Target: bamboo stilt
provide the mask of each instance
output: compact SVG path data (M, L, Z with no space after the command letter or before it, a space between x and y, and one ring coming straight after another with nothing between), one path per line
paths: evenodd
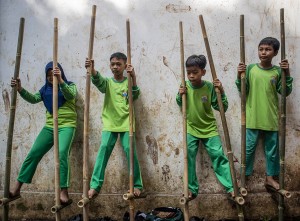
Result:
M286 127L286 79L285 72L282 68L281 80L282 86L281 96L280 111L280 138L279 142L280 164L279 185L280 190L284 190L284 184L285 162L285 149ZM280 9L280 19L281 51L281 60L285 59L285 37L284 16L284 8ZM282 194L279 194L279 202L278 206L279 212L279 221L283 221L284 219L284 198Z
M56 208L61 206L60 197L60 169L59 154L59 150L58 129L58 81L56 76L53 76L53 125L54 145L54 149L55 171L55 204ZM57 67L58 47L58 19L54 17L54 31L53 52L53 70ZM61 215L59 211L58 210L55 214L56 218L56 221L60 221L61 219Z
M236 201L236 205L238 210L238 216L240 221L244 221L244 216L243 211L241 205L245 203L242 197L239 197L238 188L235 172L233 158L233 154L231 146L228 128L224 109L221 97L220 89L216 88L215 89L217 96L218 103L223 129L224 131L225 143L227 151L228 158L230 166L231 176L233 184L235 198L233 199ZM208 39L207 36L204 22L203 17L204 16L200 15L199 18L203 36L207 53L211 71L212 77L214 79L218 78L217 77L211 52Z
M245 187L246 185L245 177L246 175L246 78L245 73L242 73L241 76L241 185L240 192L242 196L246 196L247 195L247 191ZM240 61L245 64L245 51L244 30L244 15L241 15L240 18Z
M83 208L83 219L84 221L88 221L89 219L89 206L88 204L90 200L88 196L89 184L89 120L90 98L90 93L91 75L92 69L91 65L87 70L86 77L85 99L84 116L84 124L83 147L83 199L77 203L78 206ZM88 54L88 59L92 60L93 56L93 52L94 36L95 31L96 9L96 5L93 5L92 10L91 22L90 31L89 45Z
M129 184L130 188L129 191L130 195L134 195L134 159L133 138L133 107L132 86L132 79L130 74L128 72L128 90L129 110L129 137L130 157L130 165L129 180ZM130 23L129 19L127 19L126 24L127 44L127 64L131 64L131 48L130 27ZM130 217L130 221L134 221L134 211L135 207L134 202L134 198L129 199Z
M182 94L182 106L183 126L183 143L184 163L184 174L183 178L184 182L184 196L180 199L180 203L184 205L184 220L189 220L189 206L188 204L189 200L188 179L188 162L187 141L187 127L186 122L187 124L186 115L186 111L187 103L186 94ZM185 88L186 87L185 78L184 56L184 51L183 30L183 26L181 21L179 22L180 42L180 48L181 68L181 86Z
M73 202L70 198L69 201L63 204L56 206L58 205L56 205L52 207L51 206L51 211L52 213L56 213L68 206L72 204L72 202Z
M12 87L11 97L10 114L8 132L7 144L6 155L5 178L4 185L4 198L8 199L9 197L10 182L11 168L11 160L12 148L13 136L15 117L16 108L17 92L17 87ZM14 79L17 79L19 76L21 57L23 40L24 29L25 19L20 17L20 21L18 39L16 56L16 60L14 72ZM9 206L7 201L4 205L2 217L3 221L7 221L9 216Z

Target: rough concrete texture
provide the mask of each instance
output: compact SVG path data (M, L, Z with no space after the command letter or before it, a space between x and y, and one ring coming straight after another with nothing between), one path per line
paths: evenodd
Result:
M182 116L174 99L180 83L180 62L179 21L183 21L184 35L185 57L194 54L206 54L198 17L203 15L218 77L222 81L229 100L229 108L226 114L234 155L240 162L240 98L234 83L236 76L236 68L239 61L239 15L245 14L246 63L258 62L257 46L260 39L267 36L280 38L279 19L279 8L285 8L286 52L294 82L294 89L287 101L286 176L286 188L292 192L292 198L286 201L286 216L300 216L300 111L299 76L300 30L297 16L300 9L300 4L298 0L259 1L218 0L205 1L189 0L173 1L125 0L121 1L47 0L6 1L0 0L0 88L3 98L0 103L0 191L3 191L4 183L5 158L10 102L10 80L13 75L19 22L20 17L26 18L20 75L22 86L32 92L38 91L44 82L44 66L52 58L53 18L59 18L59 44L58 60L62 65L69 80L75 82L78 88L77 106L78 114L78 127L71 153L71 196L76 203L80 199L82 190L82 167L83 117L85 86L85 72L84 63L88 50L91 8L93 4L97 5L97 11L94 56L96 68L106 76L111 76L109 68L109 55L119 50L126 53L126 35L125 22L128 17L131 22L132 61L136 71L138 84L141 89L141 96L135 103L137 149L146 190L152 195L147 198L136 201L136 209L147 212L158 206L179 206L179 199L183 189ZM41 160L31 185L24 185L21 199L11 204L10 219L53 219L50 209L54 202L54 172L53 149ZM200 186L200 196L190 204L191 214L212 220L237 217L237 211L228 201L224 190L214 175L209 158L203 147L200 147L197 163ZM100 195L91 205L91 217L108 215L120 220L129 205L121 198L128 188L128 175L125 156L118 143L114 150L107 168L105 182ZM31 105L18 97L12 156L11 183L15 181L20 167L37 135L44 124L45 110L42 103ZM250 192L246 200L246 217L253 219L277 216L277 204L263 186L265 170L263 146L261 141L256 154L255 171L248 183ZM101 139L101 111L103 97L93 85L91 91L90 122L90 169L92 170ZM82 212L75 204L62 212L62 218L66 218ZM219 114L215 112L221 137L224 138ZM211 80L209 65L205 79ZM280 55L274 58L275 65L279 63ZM239 172L239 162L235 162L236 171Z

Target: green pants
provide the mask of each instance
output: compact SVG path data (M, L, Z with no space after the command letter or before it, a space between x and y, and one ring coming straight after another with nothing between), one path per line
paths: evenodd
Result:
M266 160L266 170L267 176L275 176L279 174L279 166L280 168L279 161L278 139L278 131L266 131L255 129L246 129L246 176L248 176L252 174L253 173L253 169L255 154L256 147L258 142L259 134L262 133L264 134L264 149Z
M36 170L38 164L42 158L52 147L54 143L53 130L52 128L44 127L41 131L36 139L25 160L22 165L21 169L17 178L19 182L26 183L31 183L33 177ZM69 156L72 143L75 133L76 128L58 128L59 140L59 149L60 171L60 188L69 188L69 177L70 173L69 164Z
M100 148L97 155L96 162L94 167L93 174L91 179L90 188L95 189L98 193L103 185L104 180L105 170L110 156L112 152L118 137L118 134L120 134L120 138L121 144L125 152L127 158L128 166L128 170L130 165L130 157L129 136L129 132L116 132L102 131L102 138ZM135 138L133 142L134 148L134 187L139 189L143 188L142 178L141 177L140 168L136 152L135 143Z
M196 156L198 151L199 145L200 140L205 147L211 160L214 171L217 177L220 182L225 188L227 192L232 192L233 188L230 170L229 163L227 158L224 153L222 148L222 144L219 136L215 136L210 138L198 138L188 133L187 135L188 155L188 185L189 189L193 194L197 195L198 193L199 185L198 180L196 174Z

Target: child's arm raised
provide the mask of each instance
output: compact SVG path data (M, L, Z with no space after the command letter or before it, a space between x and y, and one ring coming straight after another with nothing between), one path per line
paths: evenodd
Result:
M282 60L279 64L280 64L281 71L282 69L285 73L286 77L286 96L288 96L292 91L292 85L293 79L290 75L289 64L287 59ZM282 86L281 81L281 77L279 81L278 82L277 87L277 91L280 95L281 94L281 90Z
M235 82L239 92L241 91L241 75L242 73L246 73L246 70L247 66L243 63L239 63L238 67L237 68L237 78Z
M77 91L76 85L73 83L72 82L69 86L66 82L65 83L61 76L61 72L59 68L57 66L53 71L54 76L56 76L58 80L59 86L63 95L66 100L72 100L76 97Z
M85 66L87 70L91 65L91 70L92 78L91 76L92 82L98 89L101 93L105 93L107 84L107 79L100 75L100 73L95 70L94 65L94 60L91 60L87 58L86 57Z
M133 66L131 64L127 64L126 70L128 74L129 73L132 79L132 89L133 95L132 93L133 99L134 100L136 100L138 97L140 93L139 87L137 86L136 77L135 71Z
M220 91L223 105L225 113L226 112L228 108L228 104L227 95L226 97L225 92L221 82L219 79L215 79L213 82L214 87L217 87ZM214 89L213 88L212 95L212 106L214 109L219 111L219 107L217 99L217 95Z
M176 97L176 101L179 106L182 106L182 95L187 93L187 88L182 86L180 86L179 90Z
M16 80L12 78L11 83L11 87L17 87L17 90L22 98L28 102L32 104L39 103L41 101L42 101L40 93L38 92L34 94L32 94L26 90L21 86L21 81L18 77Z

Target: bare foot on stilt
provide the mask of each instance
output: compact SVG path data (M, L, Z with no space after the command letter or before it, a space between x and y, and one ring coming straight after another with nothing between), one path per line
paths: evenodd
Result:
M88 192L88 195L89 199L95 198L99 193L94 189L90 189Z
M266 188L268 186L275 189L275 190L279 190L279 183L275 180L274 180L273 176L266 176L265 184Z
M142 189L134 188L133 193L135 197L137 197L141 195L142 191ZM130 193L130 190L126 191L129 193Z
M188 196L189 200L192 200L196 198L197 196L197 194L195 194L190 191L189 190L189 195Z
M20 196L21 186L22 188L23 183L22 183L18 181L16 181L15 186L13 190L9 192L9 197L12 198L19 196Z
M67 203L69 200L68 189L66 188L62 188L60 194L60 200L62 204Z

